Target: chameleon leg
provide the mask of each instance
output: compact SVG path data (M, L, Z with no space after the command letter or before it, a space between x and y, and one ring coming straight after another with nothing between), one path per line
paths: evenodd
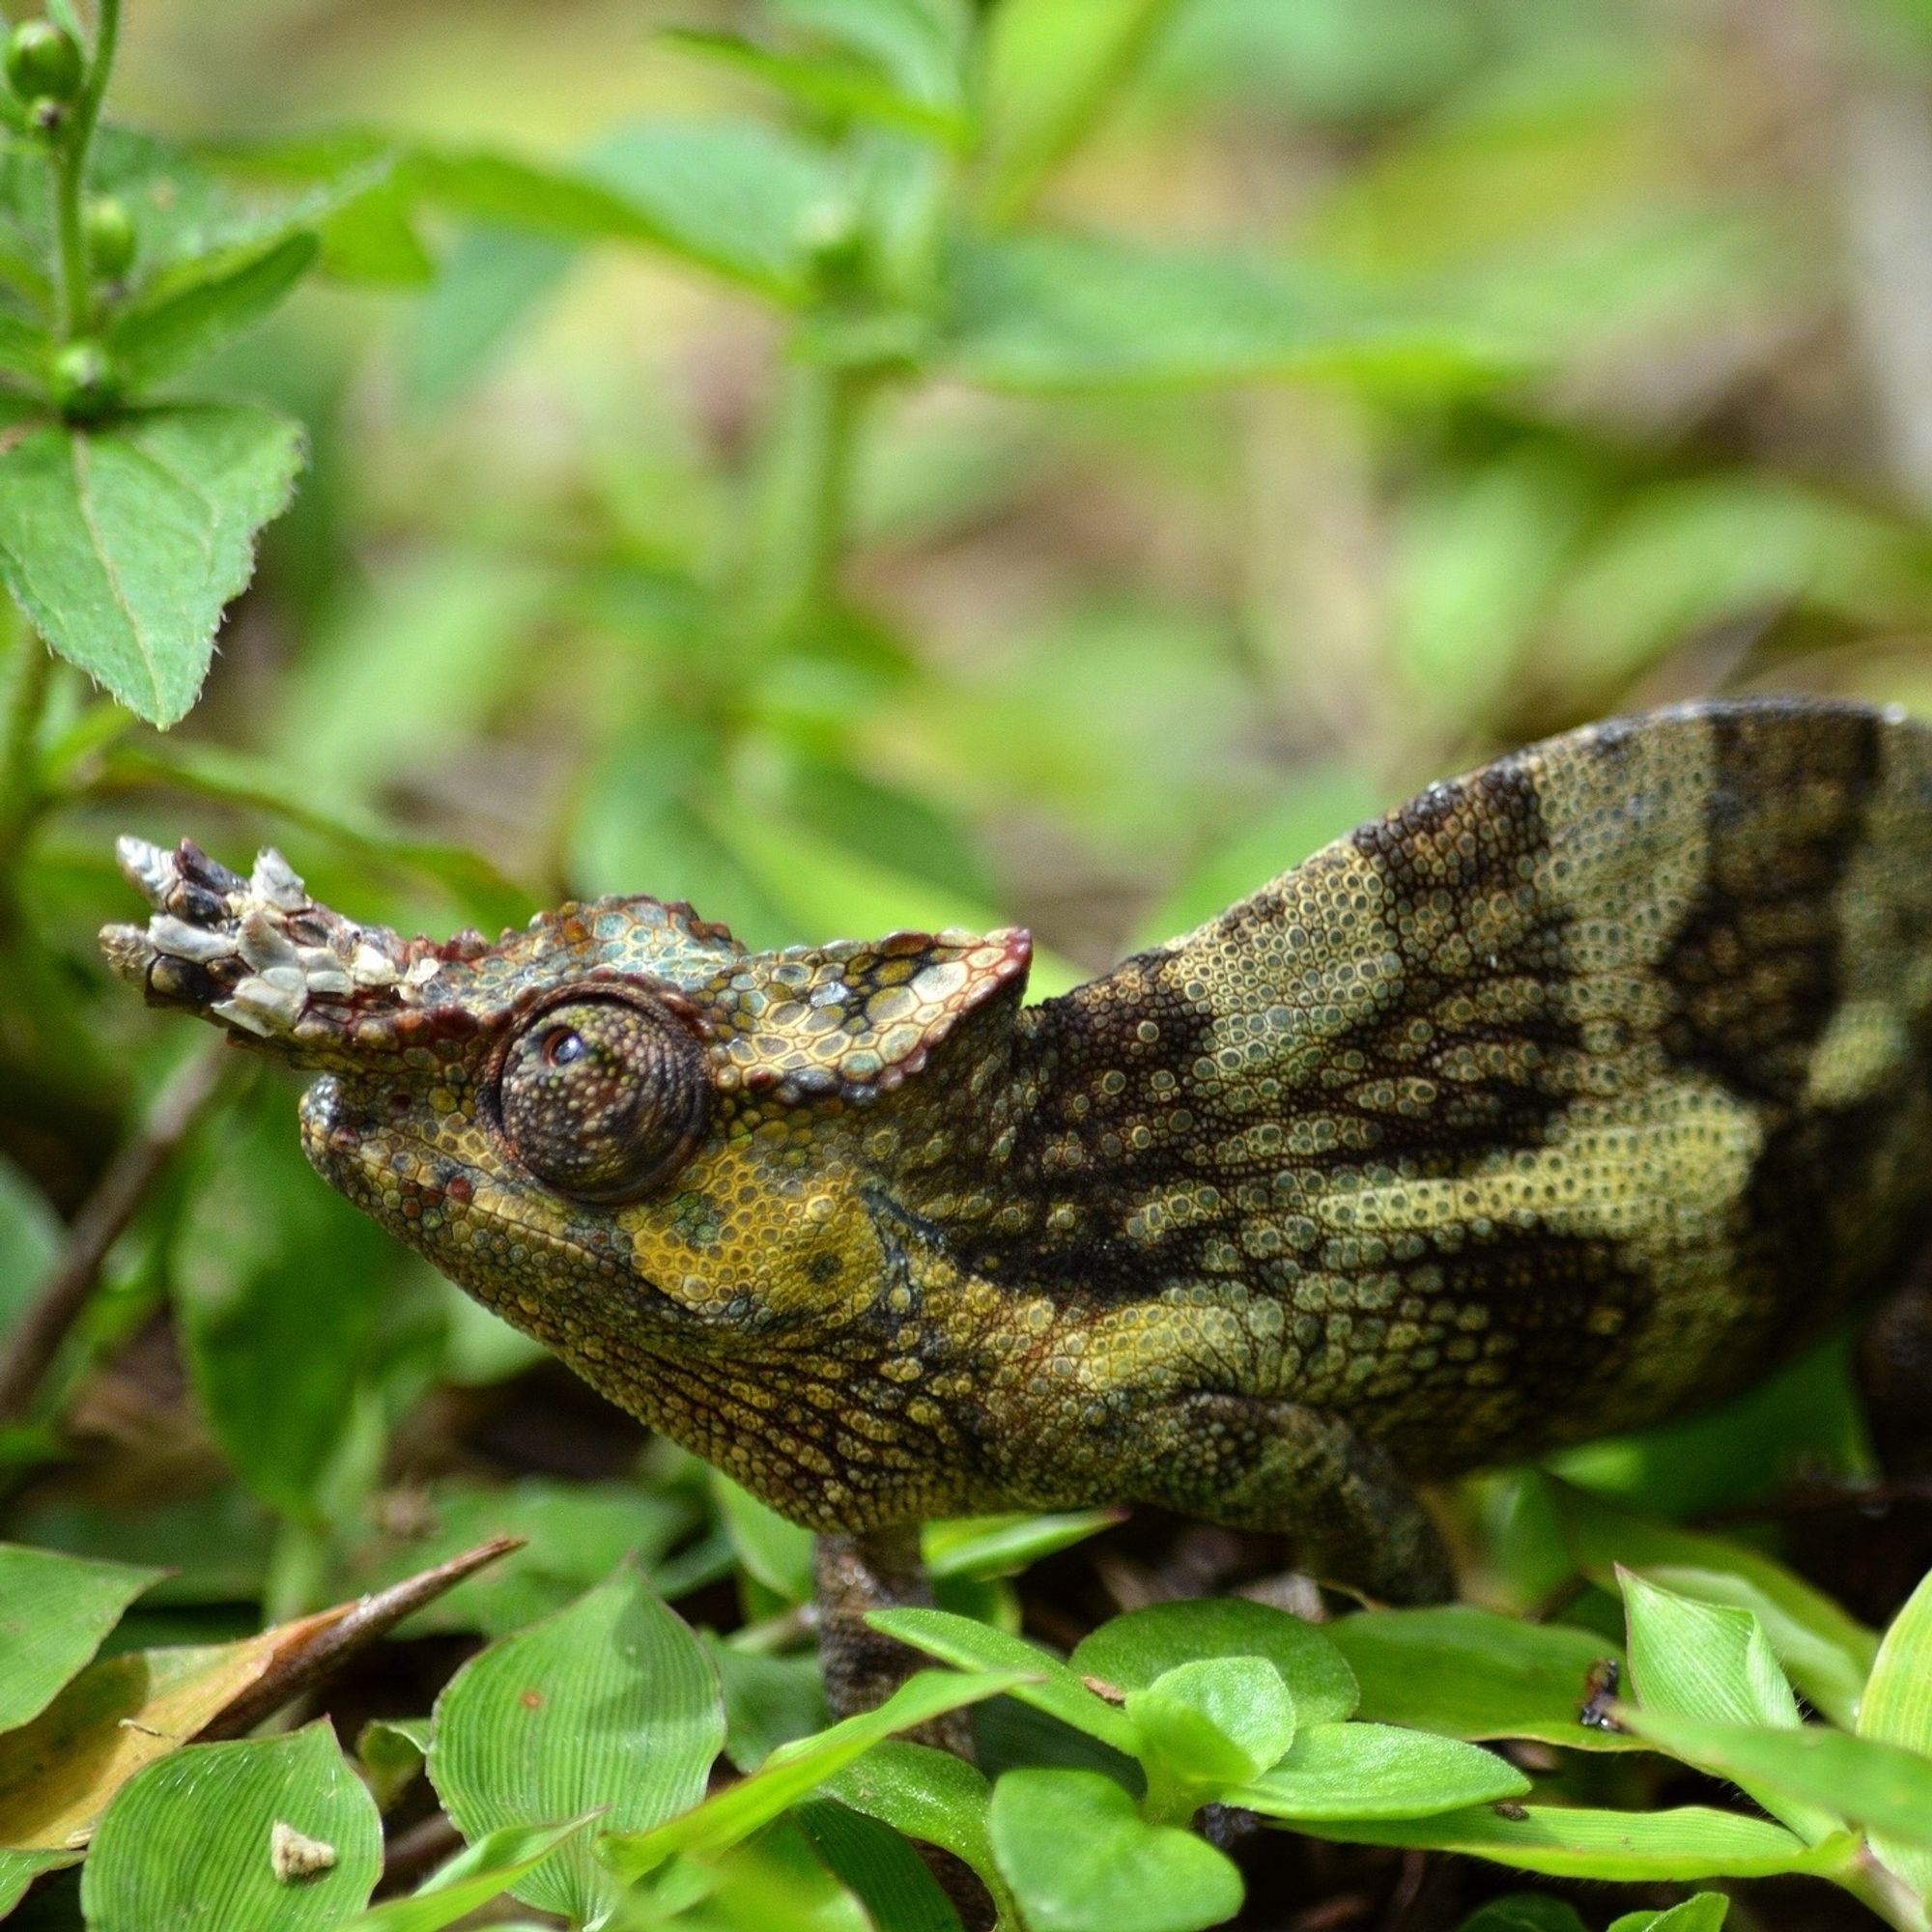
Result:
M934 1598L921 1562L918 1526L909 1522L857 1535L821 1535L814 1548L814 1577L822 1664L828 1700L837 1718L878 1706L927 1660L908 1647L872 1630L864 1620L869 1611L893 1607L932 1605ZM974 1747L966 1712L959 1711L941 1718L910 1734L918 1741L937 1745L971 1760Z
M1141 1492L1147 1499L1235 1527L1287 1533L1303 1542L1302 1567L1387 1603L1439 1603L1455 1596L1455 1577L1442 1541L1407 1479L1384 1452L1330 1414L1283 1400L1203 1393L1165 1406L1151 1434L1156 1444Z

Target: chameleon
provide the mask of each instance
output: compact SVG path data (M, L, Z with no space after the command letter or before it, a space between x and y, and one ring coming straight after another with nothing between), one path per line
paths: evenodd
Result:
M1893 713L1807 698L1702 702L1583 727L1439 784L1338 840L1204 924L1060 997L1027 1006L1028 933L952 931L752 952L686 905L635 895L566 904L501 937L409 938L322 907L272 849L243 878L197 850L122 840L119 861L155 913L102 931L106 958L155 1005L188 1009L313 1077L299 1107L305 1152L327 1183L613 1400L818 1533L827 1666L836 1703L862 1703L889 1667L865 1609L920 1598L914 1531L924 1519L995 1510L1140 1503L1298 1537L1307 1568L1384 1602L1450 1595L1451 1566L1415 1484L1679 1416L1738 1391L1884 1288L1932 1235L1932 730Z

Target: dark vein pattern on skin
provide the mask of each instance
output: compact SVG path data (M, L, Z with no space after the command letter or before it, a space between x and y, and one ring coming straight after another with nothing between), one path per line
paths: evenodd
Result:
M111 957L157 1002L201 1009L323 1078L303 1104L305 1145L333 1185L610 1394L806 1522L843 1531L999 1506L1145 1500L1306 1534L1330 1570L1394 1596L1433 1593L1443 1574L1403 1472L1433 1476L1676 1414L1729 1393L1885 1285L1932 1224L1932 732L1859 707L1797 700L1694 706L1588 728L1437 786L1317 855L1202 927L1062 998L1023 1009L1025 935L922 934L754 955L683 908L639 898L565 908L497 943L408 941L312 905L279 861L245 881L193 853L131 847L126 863L160 916L106 936ZM601 1044L595 1120L622 1120L626 1030L651 1026L652 1110L686 1133L635 1200L569 1199L526 1168L502 1127L504 1070L559 999L633 1002L585 1025ZM512 1112L568 1171L567 1074L552 1068Z

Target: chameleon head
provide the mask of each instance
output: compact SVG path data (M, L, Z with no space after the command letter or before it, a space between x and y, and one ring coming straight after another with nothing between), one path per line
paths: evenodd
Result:
M154 1004L186 1008L227 1028L236 1038L317 1074L300 1109L306 1152L327 1181L509 1320L544 1340L629 1406L654 1407L659 1366L778 1351L794 1326L820 1337L861 1318L891 1288L891 1246L866 1192L898 1116L929 1118L933 1088L964 1093L973 1073L1005 1062L1030 954L1027 934L943 932L754 953L683 905L632 896L566 906L491 943L470 932L441 943L355 923L315 902L280 855L267 850L245 879L185 842L173 851L124 838L121 867L156 909L145 926L110 925L101 936L108 960ZM947 1078L918 1078L943 1061Z

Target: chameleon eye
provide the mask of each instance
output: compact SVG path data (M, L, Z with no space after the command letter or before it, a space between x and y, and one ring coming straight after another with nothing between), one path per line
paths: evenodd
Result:
M701 1049L693 1035L668 1015L624 998L582 1000L545 1011L511 1044L499 1076L497 1105L503 1129L523 1166L556 1191L587 1202L615 1203L636 1199L671 1175L691 1154L709 1116L711 1086Z

